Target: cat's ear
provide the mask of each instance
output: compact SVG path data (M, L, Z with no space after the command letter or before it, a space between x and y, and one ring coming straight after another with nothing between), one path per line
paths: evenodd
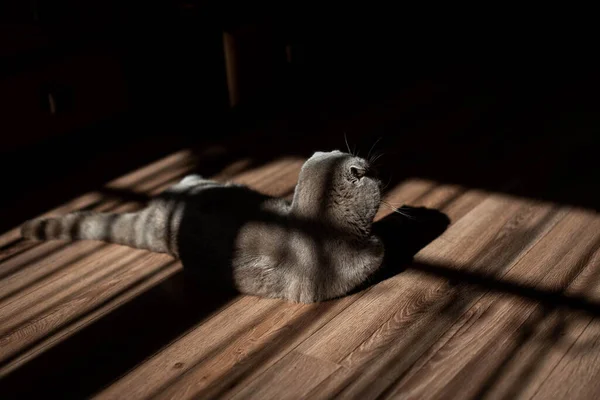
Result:
M334 154L341 154L342 152L338 150L334 150L329 152L316 151L313 155L314 158L326 156Z

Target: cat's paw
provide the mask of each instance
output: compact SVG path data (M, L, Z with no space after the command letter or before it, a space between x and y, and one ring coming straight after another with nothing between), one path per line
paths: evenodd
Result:
M197 183L197 182L205 180L201 175L197 174L191 174L186 176L179 182L182 184L190 184Z

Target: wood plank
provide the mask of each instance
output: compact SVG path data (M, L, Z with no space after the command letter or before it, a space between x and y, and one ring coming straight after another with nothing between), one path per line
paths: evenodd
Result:
M409 368L419 357L453 325L455 319L469 310L482 294L462 285L456 286L443 279L434 280L431 285L423 284L423 277L420 273L402 274L395 278L394 296L387 295L385 304L372 305L355 303L323 329L300 346L298 350L314 357L324 357L328 361L340 363L344 368L338 370L313 391L310 395L319 398L348 395L375 396ZM521 257L563 217L550 206L515 200L504 196L493 195L459 220L444 235L420 252L416 257L417 261L425 263L443 260L459 270L475 270L500 276L512 268ZM371 314L380 314L383 323L369 329L353 329L353 315L360 319L364 314L368 321L375 319ZM530 232L526 235L517 235L516 232ZM369 369L362 368L368 364Z
M192 364L193 368L155 393L152 397L163 398L212 398L227 397L244 386L247 381L257 373L276 363L308 335L317 330L355 299L349 297L341 301L322 303L314 305L299 305L291 306L285 302L281 302L281 307L277 312L255 319L252 329L226 347L217 355L210 358L204 358L201 363ZM221 336L231 330L231 319L226 331L221 331ZM168 357L170 350L163 355Z
M532 399L595 399L600 395L600 320L594 318L589 323L573 345L556 366Z
M428 262L438 262L442 260L459 268L486 268L492 273L493 269L510 268L512 261L528 249L527 244L513 243L509 234L516 229L514 221L522 221L523 227L533 226L547 216L550 211L548 206L538 207L530 219L522 220L521 216L524 211L532 209L530 204L516 204L502 197L492 196L455 223L437 240L421 251L417 256L417 261ZM374 326L368 323L362 324L368 332L356 331L350 322L352 315L362 315L366 318L381 318L382 323L389 319L389 315L402 309L396 309L393 304L399 301L398 296L382 296L386 304L379 304L374 308L379 312L373 313L368 305L359 304L353 305L364 310L349 310L338 318L346 318L338 321L321 331L319 337L315 336L303 344L301 351L313 356L325 357L332 362L340 362L367 337L373 334ZM399 292L400 300L404 297L401 292L420 286L415 282L420 278L421 274L401 274L390 285ZM514 250L504 252L503 257L490 264L486 262L491 252L487 249L503 238L506 244L512 244ZM327 340L330 335L347 338L349 340L333 341ZM341 332L339 327L344 327L345 333ZM444 298L443 293L439 294Z
M35 280L31 284L16 289L16 294L3 303L0 312L1 334L5 334L16 326L36 315L52 309L52 305L56 305L80 289L85 289L92 282L96 282L123 268L119 260L124 259L131 262L131 254L139 258L139 253L129 251L118 246L100 245L84 257L77 259L68 259L63 261L58 257L58 268L50 268L50 274ZM114 254L106 254L101 251L109 247L113 248ZM43 303L39 299L44 299Z
M598 378L600 371L598 360L598 337L600 337L600 326L598 317L600 306L600 287L598 283L600 276L600 252L596 251L589 260L588 266L568 289L565 294L574 297L582 297L587 300L589 305L595 305L592 315L570 312L559 315L557 326L560 337L546 346L546 358L556 362L547 362L535 370L522 392L524 397L539 399L544 398L597 398L599 393Z
M310 357L294 351L279 361L258 380L247 386L233 397L235 399L246 399L250 398L263 399L291 399L306 398L311 389L340 367L336 364L332 363Z
M490 395L490 391L500 385L514 398L525 379L524 368L517 368L515 355L527 351L536 353L535 347L548 340L548 335L556 334L556 325L560 321L559 316L540 306L534 299L494 292L486 295L478 301L470 311L457 320L453 327L430 348L400 380L386 390L389 397L406 396L418 398L480 398ZM531 287L541 292L562 292L586 266L589 259L579 263L581 254L598 251L600 219L589 225L589 214L571 212L563 219L509 271L502 277L502 281L514 282L514 287ZM514 374L511 384L501 383L505 371L508 367L519 370L522 374ZM588 222L585 229L581 229L583 222ZM576 338L580 332L571 332Z
M72 326L74 322L80 329L82 316L88 324L95 319L86 314L91 310L95 310L98 304L103 304L109 301L114 302L116 296L121 297L120 302L126 301L127 296L120 296L125 292L135 288L138 282L144 282L157 275L163 279L170 274L177 272L181 267L177 265L167 256L162 256L140 251L136 252L123 252L111 259L107 265L103 265L103 256L93 261L91 266L97 273L82 277L74 276L75 283L70 286L62 286L58 289L50 288L55 294L47 303L39 301L45 297L37 297L38 302L25 312L18 313L2 312L10 315L4 319L0 341L2 367L0 371L0 375L6 374L28 359L35 356L51 346L56 344L57 340L62 340L77 330ZM96 318L102 315L97 313Z
M109 296L96 297L95 301L101 300L100 304L91 304L87 309L79 311L76 315L65 306L61 312L71 311L71 319L56 330L43 332L44 338L38 337L34 344L24 346L32 341L22 342L19 351L25 346L26 350L21 352L17 357L12 357L10 362L4 364L0 372L0 376L5 376L26 363L69 338L87 326L102 318L161 282L176 273L181 267L176 263L170 262L162 265L150 273L137 279L133 282L129 281L129 285L116 292L111 291ZM46 329L51 328L52 326L40 324ZM60 316L64 318L64 313Z
M98 394L98 398L111 398L120 397L123 393L127 393L128 398L145 398L161 390L197 364L213 358L220 360L227 360L228 348L235 346L233 357L242 358L244 354L236 351L240 341L244 338L250 338L256 342L256 337L265 334L258 325L263 319L275 316L281 319L281 313L294 312L285 308L281 302L277 300L261 299L249 296L241 296L225 309L211 319L203 321L199 324L135 370L102 392ZM203 381L208 380L212 374L219 375L220 369L210 371L210 376L204 377ZM148 381L148 377L155 378Z

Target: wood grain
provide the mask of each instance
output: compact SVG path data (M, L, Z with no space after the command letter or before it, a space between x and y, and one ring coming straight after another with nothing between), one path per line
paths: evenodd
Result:
M513 357L525 347L534 354L541 352L535 347L540 346L545 336L555 334L553 329L546 330L559 322L559 315L551 315L534 302L518 297L492 292L476 302L470 312L462 317L411 369L388 393L390 397L403 396L418 398L480 398L497 386L503 386L505 391L512 391L510 398L518 394L517 385L522 385L526 378L525 369L527 357ZM589 215L571 213L563 219L509 271L503 275L502 280L515 281L518 285L535 287L539 291L563 291L586 265L576 261L580 255L596 249L600 220L580 230L582 222L588 219ZM505 372L509 367L522 373L513 377L512 386L503 381ZM473 358L463 356L469 353Z
M549 399L596 398L600 395L599 372L598 367L600 360L600 324L598 320L592 320L586 327L577 340L552 371L533 398L538 399Z
M305 398L313 387L317 385L334 371L340 367L333 363L329 363L293 351L284 358L278 362L266 373L246 387L233 398L239 399L254 398L269 399L290 399Z
M333 322L300 346L299 350L309 355L341 364L344 368L338 370L312 392L311 396L322 398L358 393L362 396L374 397L383 390L398 376L402 374L451 327L455 320L468 311L482 294L479 290L461 285L454 285L441 278L434 277L428 282L419 271L409 271L390 280L391 289L385 298L393 297L393 301L373 307L368 304L353 304ZM515 230L519 227L514 221L520 221L525 226L544 225L535 235L542 236L556 222L554 218L545 219L549 211L549 206L541 206L529 211L532 221L519 218L525 210L530 210L531 204L519 204L506 210L506 199L492 195L469 212L436 241L417 254L417 260L439 262L442 254L456 269L468 269L473 265L489 273L501 275L498 271L504 272L510 269L531 247L512 243L505 230ZM354 329L349 316L355 313L360 321L363 317L362 313L370 314L368 329L363 331ZM508 250L490 257L497 240L507 241L504 247ZM457 243L455 236L477 238L480 243L464 239ZM483 229L492 231L486 234L474 234ZM335 342L332 337L344 339ZM486 226L479 220L488 221ZM381 320L374 319L379 313ZM486 218L491 213L494 218Z
M401 273L342 299L309 305L245 296L232 296L213 301L182 280L180 264L167 256L101 243L30 243L20 240L16 228L0 236L0 393L29 395L37 389L21 383L36 376L38 386L80 397L141 399L148 398L452 398L594 398L598 396L600 316L600 217L591 211L420 178L407 177L391 186L384 197L388 204L440 209L451 219L451 226L439 237L420 250ZM133 172L44 214L58 214L81 209L124 211L140 207L144 201L194 170L203 156L219 150L208 149L203 154L181 151ZM269 194L291 196L303 159L291 155L256 164L249 158L234 159L212 178L243 183ZM378 221L393 212L382 206L377 216ZM63 371L70 375L82 371L78 379L60 378ZM526 185L526 181L508 180L508 185Z

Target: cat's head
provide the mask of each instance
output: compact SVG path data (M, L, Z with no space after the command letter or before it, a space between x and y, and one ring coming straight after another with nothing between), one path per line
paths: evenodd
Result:
M361 232L370 230L371 223L380 206L381 197L380 182L372 166L365 159L337 150L329 152L317 152L305 162L301 170L297 187L294 195L293 210L301 215L327 219L334 223L342 225Z

